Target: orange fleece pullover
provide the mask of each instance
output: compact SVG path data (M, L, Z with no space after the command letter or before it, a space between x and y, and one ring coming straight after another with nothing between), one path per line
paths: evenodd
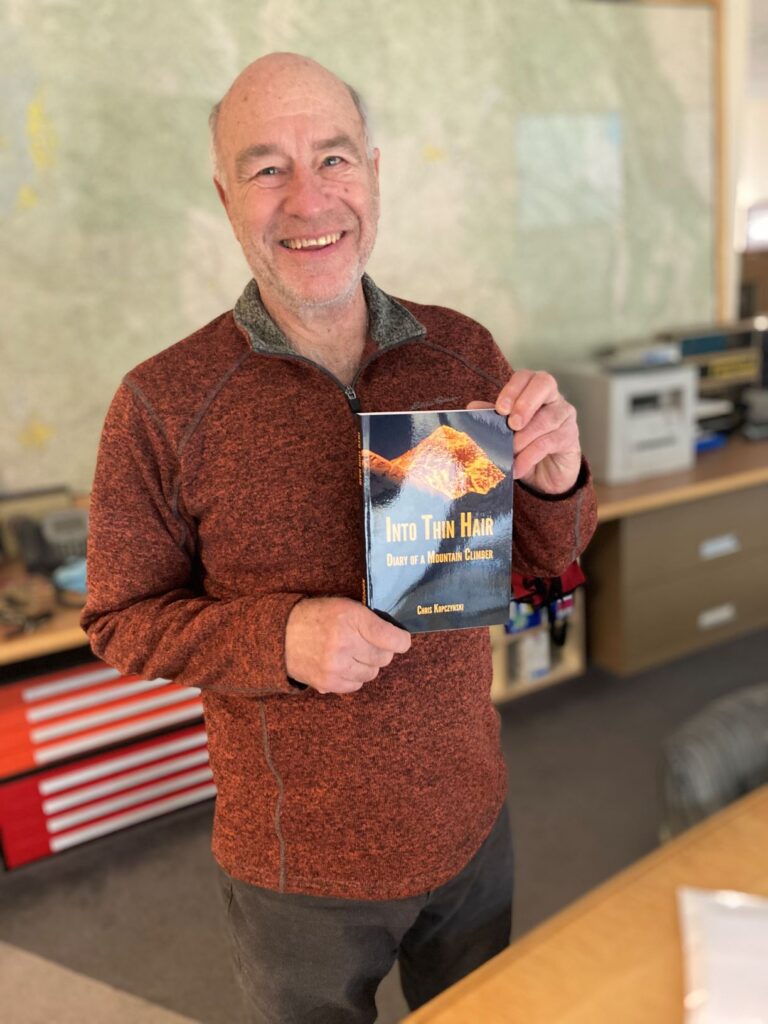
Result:
M486 329L452 310L393 300L363 277L369 313L369 339L352 388L345 388L322 367L295 354L266 314L252 280L232 311L138 366L124 378L105 420L92 495L88 560L89 596L81 619L96 654L122 671L166 678L201 689L217 796L212 850L220 865L236 878L273 890L351 898L392 899L433 889L458 873L478 849L495 820L505 794L506 774L500 749L498 716L489 698L492 662L486 628L414 635L412 647L354 695L338 696L297 689L285 675L284 630L291 607L305 596L340 595L359 600L363 573L362 511L357 472L356 403L365 411L464 407L471 400L493 401L511 371ZM526 576L557 576L580 554L595 528L594 493L586 470L569 496L550 500L516 484L513 568Z

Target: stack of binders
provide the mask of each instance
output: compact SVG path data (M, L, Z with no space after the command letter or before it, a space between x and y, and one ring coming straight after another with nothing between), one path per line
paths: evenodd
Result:
M7 868L14 868L141 822L213 797L216 792L209 766L205 730L201 725L162 736L68 766L39 773L0 786L0 836Z
M161 679L145 680L138 676L124 675L98 661L78 668L0 687L0 780L31 772L35 775L0 783L0 840L7 867L13 867L215 795L208 762L205 731L201 724L190 730L178 727L202 718L200 691ZM119 750L82 760L84 754L124 744ZM141 743L125 746L128 741L165 730L163 734ZM67 760L67 766L45 771L39 769Z

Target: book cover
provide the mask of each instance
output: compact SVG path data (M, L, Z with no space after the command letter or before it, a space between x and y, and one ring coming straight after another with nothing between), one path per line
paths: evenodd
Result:
M491 409L359 414L360 438L360 470L364 509L366 570L363 603L384 617L411 632L481 627L508 620L511 582L513 434L504 418Z

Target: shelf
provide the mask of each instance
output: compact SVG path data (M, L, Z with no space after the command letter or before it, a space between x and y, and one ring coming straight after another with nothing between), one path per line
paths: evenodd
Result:
M492 701L498 704L553 686L584 673L586 667L585 650L584 600L582 591L577 591L573 613L569 619L565 645L561 648L550 648L554 667L544 675L528 678L517 676L510 677L509 670L510 649L514 643L527 635L548 631L548 623L543 623L516 634L506 634L501 626L491 628L493 679L491 690Z
M56 612L52 619L29 633L5 640L0 640L0 665L6 665L45 655L88 645L88 638L79 625L80 609L62 609Z

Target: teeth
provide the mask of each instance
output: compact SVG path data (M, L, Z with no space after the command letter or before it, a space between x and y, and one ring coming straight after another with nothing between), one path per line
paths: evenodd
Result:
M282 242L285 247L296 250L307 248L316 248L335 243L340 240L342 233L340 232L313 238L289 239Z

